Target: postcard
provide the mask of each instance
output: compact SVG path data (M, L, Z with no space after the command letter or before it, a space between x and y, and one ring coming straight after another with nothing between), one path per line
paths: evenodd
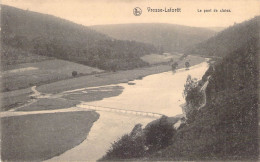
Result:
M259 91L259 57L260 1L254 0L123 0L2 0L1 11L1 71L0 75L1 137L1 161L8 161L122 161L235 161L257 161L259 157L259 123L258 119Z

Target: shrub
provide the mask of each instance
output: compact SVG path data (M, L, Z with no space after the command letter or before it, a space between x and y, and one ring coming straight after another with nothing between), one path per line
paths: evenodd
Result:
M135 158L144 156L145 152L144 141L142 137L140 136L134 139L129 135L127 134L123 136L119 139L119 140L113 143L111 147L108 151L106 155L103 159L103 160L110 159L124 159Z
M149 149L148 151L149 153L157 151L160 149L164 148L171 144L171 141L173 136L175 132L175 130L172 125L167 121L167 117L165 116L164 116L159 119L159 122L150 125L146 128L145 129L145 144L148 148Z

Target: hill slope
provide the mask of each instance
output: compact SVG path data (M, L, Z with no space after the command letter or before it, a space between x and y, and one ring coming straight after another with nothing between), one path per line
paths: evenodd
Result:
M215 64L214 68L210 68L206 73L204 77L211 76L208 86L206 90L207 102L206 106L199 110L195 110L192 114L188 116L187 122L178 130L172 145L164 150L162 150L162 154L159 155L159 159L204 160L257 160L259 151L258 144L258 86L259 70L258 66L259 48L259 29L258 17L251 20L223 31L224 32L210 40L218 40L220 37L222 41L226 42L230 41L230 37L244 36L242 41L239 39L234 39L231 44L223 44L223 49L225 49L222 54L218 49L216 55L226 56L223 59ZM210 44L216 49L221 44ZM151 158L158 158L158 153ZM238 49L234 51L235 44ZM230 29L236 31L230 33ZM233 51L228 54L227 51Z
M2 35L3 51L2 60L8 60L13 59L14 52L9 52L15 50L8 50L9 48L13 48L35 54L46 56L50 56L76 62L85 64L107 70L129 69L146 65L139 57L143 55L156 52L156 48L151 45L149 45L132 41L125 41L115 40L103 34L94 31L84 26L80 25L52 16L29 11L27 11L8 6L2 5ZM5 61L1 63L10 62L10 61Z
M167 24L148 23L146 24L125 24L109 25L105 25L91 26L91 28L97 31L108 35L117 39L126 40L132 40L140 42L152 44L156 46L161 48L165 52L183 52L187 48L209 38L215 34L215 32L204 28L200 28L183 26L179 25Z
M257 17L239 24L235 24L235 25L228 28L228 29L224 30L219 33L214 37L210 38L210 39L200 43L196 46L190 49L186 50L186 52L184 53L191 54L196 54L208 56L213 56L222 57L229 53L233 52L239 49L249 41L251 41L249 39L258 37L259 36L255 34L259 29L258 25L260 21L260 16L257 16Z

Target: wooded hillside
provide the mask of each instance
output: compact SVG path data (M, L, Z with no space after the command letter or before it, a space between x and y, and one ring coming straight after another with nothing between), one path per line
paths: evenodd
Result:
M106 70L117 70L122 69L122 70L145 66L148 65L139 58L144 55L157 52L157 50L154 46L142 43L138 43L134 41L122 41L111 38L103 34L101 34L87 27L65 20L52 16L29 11L27 11L8 6L2 5L2 36L3 50L1 58L3 65L6 63L13 63L7 60L15 59L18 53L22 53L27 52L43 56L49 56L80 63L91 66L100 68ZM17 50L10 50L11 47Z

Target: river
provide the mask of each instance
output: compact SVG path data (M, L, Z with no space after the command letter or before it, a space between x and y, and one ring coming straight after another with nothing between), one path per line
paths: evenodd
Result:
M160 113L169 116L174 116L182 113L182 109L180 107L181 104L185 103L183 96L184 85L186 82L187 76L190 75L198 79L201 79L208 67L208 65L206 62L199 64L192 67L188 70L184 69L179 69L174 73L170 71L162 73L151 75L145 77L141 80L137 80L133 81L134 85L122 84L118 85L124 87L123 93L118 96L104 99L100 101L88 102L88 105L100 106L116 108L132 110L137 110L141 111L150 112Z
M175 72L166 72L147 76L140 80L131 81L131 85L126 83L118 84L120 86L124 87L123 93L118 96L108 98L98 101L83 103L80 107L84 106L84 104L107 107L150 112L160 113L169 116L174 116L182 113L181 105L185 103L183 96L184 85L188 75L200 79L208 68L208 64L204 62L189 68L189 70L184 69L180 69ZM125 114L117 112L112 112L96 111L100 114L100 118L94 124L86 139L79 145L70 150L67 151L59 156L53 158L47 161L95 161L102 157L110 147L112 142L116 140L123 135L130 132L136 124L140 123L144 126L156 118L142 116L138 116L133 114Z

